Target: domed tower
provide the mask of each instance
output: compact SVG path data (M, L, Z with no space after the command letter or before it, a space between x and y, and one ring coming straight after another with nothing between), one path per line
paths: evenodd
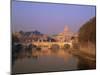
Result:
M69 29L66 25L64 28L64 33L70 32L69 31Z
M69 29L66 25L64 28L63 35L63 40L66 41L68 40L69 36L68 37L69 33Z
M65 25L63 32L59 33L56 37L57 40L61 42L66 42L70 41L72 33L71 35L71 31L70 33L69 28L66 26Z

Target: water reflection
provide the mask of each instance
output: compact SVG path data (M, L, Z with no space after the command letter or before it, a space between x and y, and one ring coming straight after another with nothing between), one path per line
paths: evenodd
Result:
M37 72L41 72L54 71L69 70L76 70L77 68L78 63L78 59L74 57L70 54L69 55L68 51L62 50L61 49L59 50L43 49L41 50L32 50L32 52L27 51L29 50L24 50L23 52L19 53L17 59L13 62L15 62L13 65L13 72L18 73L22 73Z

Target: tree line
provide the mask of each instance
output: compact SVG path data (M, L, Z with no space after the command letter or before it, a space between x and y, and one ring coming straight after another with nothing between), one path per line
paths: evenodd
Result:
M94 43L95 45L96 41L96 17L94 17L88 21L84 24L83 25L79 30L79 42L84 43L89 41L90 42Z

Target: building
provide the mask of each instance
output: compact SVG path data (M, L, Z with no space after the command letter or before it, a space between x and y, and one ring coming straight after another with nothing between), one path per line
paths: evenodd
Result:
M63 32L62 32L55 36L56 40L60 42L66 42L70 41L72 36L73 36L73 34L69 29L67 26L65 26Z

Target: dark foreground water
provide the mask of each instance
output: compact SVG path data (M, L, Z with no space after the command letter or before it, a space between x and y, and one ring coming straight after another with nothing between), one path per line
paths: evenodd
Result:
M68 51L60 50L55 51L44 49L45 50L37 51L32 51L32 53L24 52L23 52L19 54L17 59L15 61L12 67L13 67L12 70L14 73L22 73L37 72L45 72L56 71L60 71L67 70L65 71L70 70L76 70L78 69L77 64L78 66L78 59L74 57L70 54L69 55Z

